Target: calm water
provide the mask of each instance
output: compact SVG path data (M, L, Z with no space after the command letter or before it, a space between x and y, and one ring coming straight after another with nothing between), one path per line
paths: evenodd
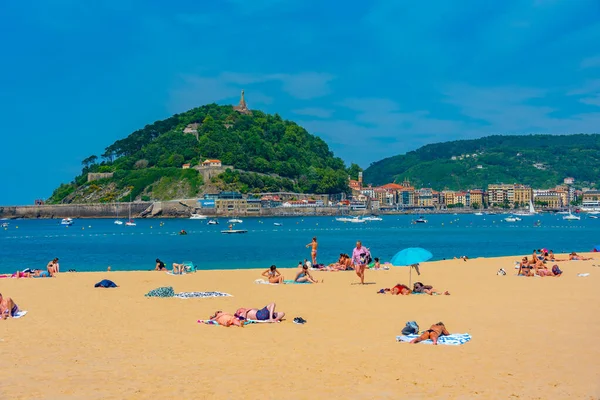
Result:
M508 223L503 221L504 215L428 215L429 224L412 224L413 216L383 216L383 221L355 224L337 222L331 217L277 218L246 218L236 228L249 230L245 235L224 235L219 232L227 227L226 219L220 219L220 225L208 226L204 220L173 219L158 220L136 220L137 227L116 226L112 220L75 220L74 225L69 228L59 225L59 220L30 220L10 221L8 229L0 229L0 272L5 273L28 267L44 267L52 257L60 257L61 270L93 271L104 270L110 265L113 270L145 270L153 268L157 257L168 263L190 260L204 269L265 268L274 263L280 267L292 267L305 258L309 258L310 252L304 247L316 235L319 240L319 263L335 262L340 252L351 253L356 240L361 240L382 261L388 260L398 251L406 247L423 247L429 249L437 260L466 254L470 257L511 255L531 252L535 248L547 247L557 252L590 251L594 245L600 244L600 219L589 219L583 215L581 221L563 221L561 215L543 215L523 218L520 222ZM187 236L177 235L182 228L188 232ZM274 222L283 223L281 227L274 226ZM533 226L539 219L541 227Z

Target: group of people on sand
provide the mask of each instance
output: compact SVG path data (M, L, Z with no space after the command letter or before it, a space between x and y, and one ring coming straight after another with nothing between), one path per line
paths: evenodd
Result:
M438 295L450 295L449 291L442 292L437 290L430 285L425 285L420 282L415 282L412 290L407 286L403 284L397 284L395 287L382 289L378 293L382 294L403 295L417 294Z
M216 311L208 320L214 321L223 326L235 326L242 327L249 321L272 322L280 322L286 314L283 312L275 312L276 305L275 303L271 303L260 309L256 308L240 308L233 314L221 311Z
M34 278L53 277L60 272L59 259L55 258L49 262L46 267L46 270L30 268L26 268L22 270L19 270L14 273L10 275L0 275L0 278Z
M573 261L582 260L591 260L592 258L583 257L574 252L570 253L568 259L560 259L556 258L552 250L542 249L534 249L531 258L523 257L520 262L517 275L529 277L537 276L542 277L560 277L563 272L556 263L550 268L548 268L547 263L552 262Z
M187 268L186 264L180 263L172 263L172 273L178 275L180 275L186 273L187 269ZM155 261L155 271L168 271L168 270L164 262L158 258Z
M308 265L300 263L299 270L294 278L294 282L299 283L321 283L324 281L319 281L314 278L310 272ZM269 269L265 270L262 274L267 279L269 283L274 284L284 284L284 277L277 269L276 265L271 265Z

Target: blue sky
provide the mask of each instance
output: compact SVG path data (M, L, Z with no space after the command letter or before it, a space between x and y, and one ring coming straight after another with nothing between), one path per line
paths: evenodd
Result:
M0 3L0 54L0 126L2 141L0 204L32 203L35 198L46 198L59 183L70 181L81 169L81 160L92 154L101 154L106 146L148 123L205 103L236 103L243 88L250 106L294 120L324 139L340 158L366 167L373 161L420 147L428 143L498 134L545 133L600 133L600 3L596 0L518 0L491 2L456 0L405 1L397 0L328 2L318 1L248 0L210 1L106 0L99 2L75 0L5 0Z

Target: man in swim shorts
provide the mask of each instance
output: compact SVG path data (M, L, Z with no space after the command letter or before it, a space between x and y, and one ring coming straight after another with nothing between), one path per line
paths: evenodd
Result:
M235 316L249 320L253 320L275 322L280 322L286 314L283 312L275 312L276 303L271 303L261 309L254 308L250 309L241 308L236 311Z
M0 294L0 319L6 319L9 317L14 318L20 309L18 307L10 297L4 297Z

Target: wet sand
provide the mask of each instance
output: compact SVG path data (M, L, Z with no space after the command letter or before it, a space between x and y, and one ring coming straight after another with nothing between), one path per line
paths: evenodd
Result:
M318 398L381 399L390 398L427 399L597 399L600 395L600 312L600 266L600 253L594 261L559 262L564 274L559 278L516 278L513 262L520 257L442 261L422 264L420 277L412 277L439 290L450 290L451 296L396 296L376 294L379 289L408 282L408 268L366 272L367 285L358 285L354 272L313 272L324 284L271 286L254 284L262 270L204 271L185 276L170 276L162 272L63 273L52 279L0 279L0 293L13 298L28 314L21 319L0 321L0 368L3 372L0 399L132 399L159 398L313 399ZM217 310L233 312L239 307L261 307L273 301L288 317L280 324L254 324L241 328L200 325L196 322ZM408 320L416 320L422 330L441 319L450 332L470 333L474 339L461 347L399 344L395 340ZM146 298L143 294L159 286L173 286L176 291L223 291L235 297L202 299ZM95 289L92 285L105 277L122 286L116 289ZM294 325L291 320L300 315L308 321L305 325ZM506 269L508 276L495 275L500 266ZM285 277L292 279L294 270L283 270ZM590 272L589 277L577 277L577 273Z

